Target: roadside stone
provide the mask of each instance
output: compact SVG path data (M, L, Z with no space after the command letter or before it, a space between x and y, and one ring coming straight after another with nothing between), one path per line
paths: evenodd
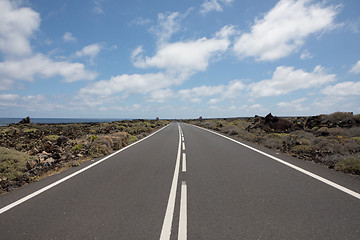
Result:
M66 161L71 158L71 154L66 152L65 153L61 155L60 164L62 161Z
M29 172L25 172L22 176L22 181L23 181L27 183L31 182L30 181L30 173Z
M49 155L47 154L41 153L43 154L39 154L38 157L40 161L41 162L42 162L49 158Z
M57 140L57 145L60 146L64 145L65 144L66 144L69 140L70 139L64 136L60 136Z
M2 189L5 189L8 185L8 179L5 177L4 177L0 179L0 185Z
M80 163L77 161L73 161L72 163L72 167L76 167L80 166Z
M53 152L55 147L53 143L51 141L47 141L43 146L43 150L46 152Z
M51 157L47 159L44 163L49 165L50 166L54 164L55 162L55 160Z
M40 154L44 155L48 155L47 156L51 155L51 154L45 151L41 151L43 152Z
M28 154L31 155L35 155L39 153L39 150L35 147L29 151Z
M34 160L29 160L28 162L27 160L26 166L28 170L30 170L36 166L37 162Z
M54 155L53 153L51 157L55 159L61 159L61 155L57 152L54 153Z

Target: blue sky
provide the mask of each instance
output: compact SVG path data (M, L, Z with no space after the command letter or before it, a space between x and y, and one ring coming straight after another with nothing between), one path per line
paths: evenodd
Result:
M51 1L35 0L0 0L0 117L47 117L112 118L170 118L225 117L264 115L270 112L274 115L312 115L342 111L360 112L360 2L356 0L297 0L258 0L156 0L152 1L138 0L90 0L86 1L58 0Z

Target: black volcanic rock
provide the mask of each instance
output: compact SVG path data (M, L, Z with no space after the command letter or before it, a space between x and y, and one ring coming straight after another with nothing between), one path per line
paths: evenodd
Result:
M31 122L31 120L29 116L25 117L27 118L22 119L19 123L20 124L30 124Z
M259 128L266 132L290 132L296 129L296 126L290 121L283 118L281 118L274 116L270 113L265 117L261 117L255 115L253 123L246 129L248 130L252 129Z

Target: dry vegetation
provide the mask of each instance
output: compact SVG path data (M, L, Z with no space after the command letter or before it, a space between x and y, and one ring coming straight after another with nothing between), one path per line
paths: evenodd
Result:
M231 136L237 138L255 143L260 144L274 150L283 152L299 158L315 162L336 170L356 175L360 175L360 115L354 115L350 113L337 112L329 115L322 115L311 117L303 117L283 118L273 117L270 113L266 118L257 116L253 118L221 119L209 119L205 120L201 119L188 121L189 123L217 131Z
M15 124L0 127L0 193L11 190L29 182L36 181L43 176L59 172L69 167L76 167L82 162L94 158L101 157L107 155L144 137L156 130L168 124L170 121L156 120L125 120L108 123L89 123L67 124L33 124L29 123L21 124Z

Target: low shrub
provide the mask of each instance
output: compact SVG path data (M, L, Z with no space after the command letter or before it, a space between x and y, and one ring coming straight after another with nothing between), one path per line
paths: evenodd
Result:
M296 144L303 145L311 145L311 141L309 139L303 138L298 138L296 142Z
M330 128L328 131L330 135L335 136L339 136L346 137L350 136L351 132L352 131L350 131L346 128L334 127L336 128Z
M49 135L47 136L46 136L42 139L45 141L50 141L54 142L57 141L60 136L56 135Z
M110 136L112 140L113 144L113 150L117 150L127 145L129 137L129 134L125 132L118 132L116 133L115 133Z
M341 171L347 173L357 174L360 175L360 157L359 155L357 156L353 156L347 157L340 161L335 164L335 170Z
M330 127L336 127L336 126L349 128L357 124L359 120L358 120L356 116L355 117L352 113L342 112L335 112L335 113L327 115L321 115L322 121L328 123L326 124Z
M313 150L311 146L305 145L297 145L293 147L292 146L291 150L293 153L300 154L310 154L312 151Z
M2 179L4 177L10 180L14 180L19 177L22 176L23 173L26 169L26 165L27 161L32 160L33 158L27 154L17 151L13 149L9 149L2 147L0 147L0 175Z
M113 142L111 138L109 136L105 135L103 136L101 136L97 137L97 138L94 142L95 145L103 145L107 146L107 148L112 149L113 149Z
M138 139L136 136L132 135L130 135L129 138L129 142L130 144L139 140Z
M239 132L237 136L238 137L244 140L252 142L257 143L261 141L263 137L259 134L258 134L244 130L239 130Z
M221 132L226 134L233 135L231 136L237 135L239 134L239 130L240 130L237 126L231 125L227 125L229 126L226 126L222 128L221 127Z
M239 129L244 130L250 125L252 124L246 120L242 119L235 119L229 122L230 126L231 125L237 126Z
M78 152L82 150L83 146L82 144L78 144L73 147L73 151Z
M328 127L320 127L322 128L318 128L315 132L316 136L323 136L325 137L330 135L330 132Z
M94 157L98 157L99 155L99 147L97 146L91 146L88 151L88 153L87 151L88 155L90 155Z
M282 139L289 136L291 134L285 133L270 133L266 135L269 139L270 138Z
M282 149L283 145L283 141L279 138L269 137L268 136L266 137L261 140L261 144L262 144L267 147L273 149L278 149L278 150Z
M348 130L350 130L349 133L351 137L359 137L360 135L360 127L352 127L352 128Z
M35 132L38 130L35 128L30 128L28 129L24 129L23 132L26 133Z
M88 141L92 143L93 142L98 138L96 135L89 135L87 138Z

